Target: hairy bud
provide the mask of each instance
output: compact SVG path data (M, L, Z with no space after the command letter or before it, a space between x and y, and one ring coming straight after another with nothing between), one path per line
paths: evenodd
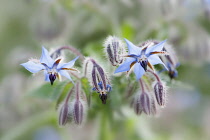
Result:
M154 99L154 97L152 97L151 100L151 113L154 115L158 114L157 113L157 108L156 103Z
M81 89L80 83L78 82L77 81L75 91L76 94L76 98L74 102L73 112L73 116L75 124L79 125L83 122L84 116L84 105L80 97Z
M137 115L141 115L141 114L143 110L142 105L141 107L141 103L140 96L141 98L140 94L137 94L135 97L133 105L134 105L134 111Z
M144 113L148 115L150 115L151 111L151 102L148 94L144 92L144 93L141 94L140 99L141 105Z
M74 120L75 124L81 125L79 124L81 124L83 120L84 112L83 113L84 109L82 102L80 100L76 100L74 106L74 110L73 114L74 116Z
M163 107L165 106L166 98L166 93L165 86L161 83L163 82L158 81L154 86L154 90L156 99L158 104Z
M68 118L68 113L69 107L67 103L65 103L61 106L59 116L59 124L60 126L64 126L67 122Z
M112 36L110 36L106 38L104 45L105 49L105 54L106 52L107 57L113 66L116 66L122 63L124 59L122 56L124 54L125 50L124 46L122 42L119 38Z

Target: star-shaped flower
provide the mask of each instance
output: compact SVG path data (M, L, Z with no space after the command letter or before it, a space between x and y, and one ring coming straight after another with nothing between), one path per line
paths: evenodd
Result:
M129 41L130 40L125 39L128 49L128 55L124 56L127 57L128 57L125 62L118 67L115 71L115 73L124 72L129 71L133 66L134 68L134 72L136 76L136 79L139 80L143 75L147 69L147 64L151 69L152 67L152 65L161 64L167 69L167 68L163 62L161 60L158 55L159 54L165 54L164 50L163 52L162 50L166 41L166 40L163 41L157 44L156 45L143 47L143 48L135 46L134 44Z
M73 82L67 70L77 71L76 69L72 68L70 68L74 65L75 61L79 58L79 56L74 59L71 61L67 63L60 63L61 59L53 60L50 56L48 51L43 47L42 48L42 54L40 59L39 62L35 62L30 60L28 62L21 64L24 67L29 71L32 73L36 73L44 69L45 81L50 81L52 86L56 78L60 79L59 78L59 75L61 75L67 78L71 81Z

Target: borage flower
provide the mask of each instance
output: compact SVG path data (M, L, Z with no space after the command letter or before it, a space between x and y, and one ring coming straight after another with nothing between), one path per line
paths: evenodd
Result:
M43 47L42 48L42 54L40 59L38 63L35 62L30 60L28 62L21 64L24 67L29 71L32 73L36 73L44 69L45 81L50 81L52 86L57 77L59 79L60 76L58 75L61 75L67 78L71 81L73 82L67 70L77 71L76 69L72 68L70 68L74 65L75 61L80 57L77 57L71 61L67 63L60 63L61 59L59 59L53 60L50 56L48 51Z
M159 54L166 54L166 52L162 51L164 44L167 41L165 40L153 46L145 46L141 48L136 46L128 40L126 38L125 40L128 47L128 55L125 55L125 57L128 57L125 62L118 67L115 71L115 73L130 71L130 70L134 65L134 72L136 76L136 79L139 80L143 75L147 69L147 65L152 69L154 68L151 66L158 64L162 64L167 70L167 68L163 62L161 60L158 55Z

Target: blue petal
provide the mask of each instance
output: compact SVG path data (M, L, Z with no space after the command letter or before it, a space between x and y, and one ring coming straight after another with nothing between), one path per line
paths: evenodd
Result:
M60 70L58 73L63 76L67 78L73 83L74 83L69 74L66 70Z
M31 61L29 61L26 63L21 64L22 66L26 68L26 69L32 73L36 73L40 71L41 70L45 69L45 67L41 64L37 64Z
M49 75L47 71L44 71L45 78L45 82L46 81L50 82Z
M134 72L136 76L136 80L138 80L144 75L145 71L141 65L139 64L141 63L136 63L134 67Z
M117 68L114 73L125 72L130 70L130 67L131 63L135 61L135 58L127 58L126 61Z
M42 55L40 59L41 64L42 63L45 63L50 69L54 63L54 61L50 56L48 51L43 47L42 48Z
M140 55L142 50L141 48L136 46L128 40L126 39L125 39L129 52L129 54L133 54Z
M75 63L75 62L79 57L78 55L76 58L67 63L61 63L63 64L59 63L59 65L57 67L58 70L62 68L71 68Z
M165 68L167 71L168 69L166 66L159 57L158 55L154 54L155 55L151 55L148 57L148 61L153 65L160 64L162 64Z
M151 52L162 51L163 47L164 47L164 43L167 41L165 40L153 46L147 48L146 51L146 55L149 55Z

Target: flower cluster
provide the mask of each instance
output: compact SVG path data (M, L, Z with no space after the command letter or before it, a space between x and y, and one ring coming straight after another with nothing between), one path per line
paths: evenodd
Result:
M109 75L113 80L117 73L123 73L120 75L130 75L128 80L122 80L123 82L134 81L131 83L137 83L139 88L137 89L133 88L128 90L129 93L126 99L132 98L131 103L135 113L139 116L143 112L148 115L155 115L158 111L158 109L165 106L166 102L166 97L167 95L165 82L161 80L159 73L156 72L154 65L161 64L164 68L159 72L168 71L169 78L173 79L177 77L178 73L176 69L179 64L173 49L166 43L166 40L160 42L152 40L146 41L137 46L125 38L126 48L121 38L110 36L105 40L104 47L105 53L109 62L110 63L106 65L107 73L98 59L89 57L85 57L76 49L70 46L63 46L59 48L53 53L50 55L48 51L42 46L42 54L40 60L29 60L28 62L21 64L24 68L33 73L36 73L43 70L45 76L45 80L50 82L52 86L56 79L60 79L60 75L67 77L73 85L60 107L59 112L59 125L62 126L69 122L73 122L79 125L84 122L86 111L87 111L86 104L90 104L86 96L91 98L92 94L86 89L85 91L84 87L89 87L93 93L99 94L102 104L106 104L115 100L110 98L109 94L119 94L118 92L112 93L112 87ZM61 63L60 55L62 50L69 50L77 57L67 63ZM82 74L72 73L72 71L78 72L78 69L72 68L75 62L79 57L82 62L83 60L83 67ZM77 77L76 85L70 76L70 75ZM87 79L91 87L87 86L83 79ZM135 79L131 74L134 70ZM111 67L116 68L114 72ZM129 86L124 88L131 88ZM123 76L119 77L123 79Z

